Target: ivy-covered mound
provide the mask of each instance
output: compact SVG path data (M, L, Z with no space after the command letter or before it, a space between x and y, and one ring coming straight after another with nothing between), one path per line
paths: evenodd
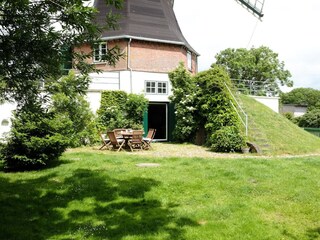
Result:
M103 91L101 95L101 102L100 107L97 112L98 118L98 125L99 129L104 130L112 130L118 128L125 128L140 129L142 128L143 116L144 112L146 112L148 107L148 101L143 95L133 94L128 94L123 91Z
M194 142L200 138L204 138L204 144L210 147L213 151L224 152L240 151L245 144L245 138L241 128L241 124L236 112L232 105L232 99L227 89L226 85L230 87L231 83L230 79L224 69L214 64L209 70L200 73L195 76L191 76L182 63L178 68L169 74L173 89L173 94L170 98L175 105L176 126L173 132L174 139L179 142Z

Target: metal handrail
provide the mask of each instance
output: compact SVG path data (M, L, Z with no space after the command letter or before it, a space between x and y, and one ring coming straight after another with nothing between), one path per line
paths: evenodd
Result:
M238 115L241 121L245 128L245 133L247 137L248 135L248 116L240 105L239 103L230 89L226 83L224 83L227 89L235 102L236 103L237 107L233 105L232 101L230 101L232 105L236 111L236 112ZM243 121L242 117L237 108L238 107L240 110L245 117L245 118Z

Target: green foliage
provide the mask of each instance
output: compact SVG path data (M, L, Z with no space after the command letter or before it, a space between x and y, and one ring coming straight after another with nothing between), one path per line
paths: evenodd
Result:
M291 112L287 112L283 113L283 116L292 122L295 123L297 122L295 116L294 118L294 114Z
M144 112L146 112L148 108L148 101L143 95L133 94L128 94L127 96L127 100L125 105L126 119L126 126L130 127L133 129L140 129L142 128L142 124Z
M240 121L236 113L231 104L231 97L225 85L231 86L231 82L227 74L222 67L215 65L209 70L200 73L193 77L186 71L183 65L180 65L177 69L169 74L170 79L173 87L173 96L170 98L175 105L176 123L174 134L175 140L180 142L189 141L193 141L196 133L200 129L204 127L207 135L206 144L215 150L217 149L221 150L221 148L215 148L215 139L213 136L216 131L227 126L231 126L235 129L238 129L239 134L244 142L244 138L240 130ZM227 150L227 146L222 151L235 151L234 147L230 145L232 147Z
M302 116L297 118L298 125L301 127L319 128L320 128L320 108L316 108L309 111Z
M4 158L4 149L6 145L5 143L0 141L0 164L1 162Z
M132 94L128 94L123 91L104 91L101 95L101 102L100 107L97 112L98 118L97 123L99 129L108 130L112 130L116 128L127 128L140 129L142 128L143 114L147 110L148 106L148 100L142 95Z
M237 127L233 126L225 126L218 130L212 135L211 134L212 149L217 152L240 152L242 147L243 147L247 144L245 142L242 134Z
M89 79L88 76L76 76L74 72L70 71L68 76L63 77L56 81L48 83L47 90L52 94L51 98L52 102L51 110L56 113L64 115L71 120L72 124L70 131L69 137L70 141L70 146L74 147L91 143L94 143L96 138L94 137L97 135L95 129L94 116L90 108L89 103L85 99L84 95L88 86Z
M176 120L176 124L173 133L173 137L175 141L182 142L189 142L193 140L196 131L198 126L197 115L195 106L196 94L196 85L191 76L182 63L180 63L179 67L172 72L169 73L169 77L172 84L172 88L173 94L170 99L174 105L175 111Z
M297 88L287 93L282 93L280 97L281 97L281 103L284 104L292 104L299 105L308 106L308 108L316 107L320 105L320 91L315 89L309 88Z
M38 104L32 104L33 106L29 106L26 108L19 109L16 111L12 126L11 133L7 140L7 143L3 149L5 167L9 170L25 170L36 169L47 166L51 162L58 159L65 150L70 145L69 132L72 127L72 123L69 118L62 114L55 114L52 112L48 112Z
M232 126L236 128L236 129L240 129L240 121L231 103L232 99L227 89L226 90L226 85L231 86L230 80L226 72L219 66L215 65L207 71L198 74L195 78L198 88L197 108L199 109L202 123L203 122L208 135L207 144L216 150L214 144L216 144L213 137L210 137L218 130L224 127L228 126ZM229 151L234 151L234 149L230 147Z
M63 72L62 66L65 61L66 50L85 43L93 46L97 41L103 28L95 25L96 9L78 0L31 1L11 0L2 0L0 6L0 102L10 100L17 102L17 110L13 124L12 133L4 150L6 167L20 169L36 168L45 165L49 162L57 159L69 144L78 145L91 134L92 126L91 120L92 116L82 96L86 89L89 82L86 76L89 72L95 70L94 65L88 64L86 60L92 57L92 53L86 54L75 51L69 51L73 60L73 68L85 77L60 78ZM105 59L108 64L114 64L119 58L119 49L110 49ZM106 17L105 27L115 28L116 19L111 11ZM112 0L104 3L120 8L124 0ZM46 89L41 88L41 82L46 82ZM52 101L43 94L52 94Z
M0 98L13 99L19 103L25 99L30 95L39 94L39 80L58 79L61 75L61 66L63 66L65 49L71 47L78 46L84 43L88 43L92 45L96 42L103 28L95 25L96 9L82 1L76 0L34 1L4 0L0 2L0 47L1 51L0 66ZM77 69L82 73L87 73L93 70L94 66L86 64L86 59L91 58L93 54L84 54L72 51L72 57L75 61L73 67ZM104 27L115 28L117 18L114 18L112 13L107 15ZM105 2L119 8L122 6L123 0L114 0ZM110 54L108 63L112 64L117 57L118 52L114 51Z
M248 49L243 48L235 49L229 48L222 51L215 56L217 60L215 64L223 66L227 71L231 79L240 80L254 80L256 87L262 90L261 95L267 92L274 92L274 94L279 92L279 85L293 86L293 83L290 79L291 75L289 71L285 70L285 66L284 62L280 62L278 58L278 54L273 52L272 50L262 45L261 47ZM250 88L249 81L243 86L236 86L239 87L245 87L249 90Z

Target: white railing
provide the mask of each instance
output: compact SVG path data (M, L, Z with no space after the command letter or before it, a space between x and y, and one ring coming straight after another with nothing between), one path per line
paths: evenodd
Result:
M245 128L245 133L247 137L248 135L248 116L243 109L239 103L230 89L226 83L224 83L226 87L233 99L237 106L237 107L235 106L231 100L230 101L231 104L235 110ZM240 112L243 114L243 116L241 116ZM239 113L239 109L240 111Z
M261 81L242 79L231 79L233 85L238 89L236 90L246 95L261 96L271 97L275 97L279 96L280 91L277 86L277 83L270 83L269 81L259 82Z

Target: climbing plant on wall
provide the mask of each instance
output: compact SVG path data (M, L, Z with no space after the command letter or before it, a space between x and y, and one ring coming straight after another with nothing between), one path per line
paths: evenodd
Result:
M188 142L193 141L198 131L204 128L205 134L205 144L211 147L215 151L225 152L228 151L240 151L242 146L245 144L243 134L240 127L240 121L231 103L232 99L227 90L225 85L231 85L231 81L226 72L221 66L214 65L208 70L200 73L193 77L188 74L181 64L177 69L172 72L169 76L173 86L173 95L171 99L175 105L176 122L177 122L174 132L175 140L181 142L185 141Z
M128 94L123 91L104 91L101 95L101 102L100 107L97 112L98 117L97 124L99 129L104 130L112 130L116 128L127 128L140 129L142 128L143 114L147 109L148 105L148 101L143 95L133 94Z

